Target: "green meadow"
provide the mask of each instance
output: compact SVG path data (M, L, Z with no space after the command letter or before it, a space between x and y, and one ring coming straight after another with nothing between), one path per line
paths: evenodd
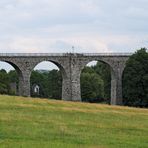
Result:
M12 96L8 96L0 95L0 148L148 148L148 109L130 108L129 107L113 106L98 104L94 104L74 102L58 101L54 100L38 99L27 98Z

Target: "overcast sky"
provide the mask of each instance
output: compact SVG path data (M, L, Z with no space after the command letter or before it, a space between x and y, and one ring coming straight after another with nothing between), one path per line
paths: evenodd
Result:
M122 1L116 0L0 0L0 52L70 52L72 46L76 46L75 47L76 52L130 52L134 51L138 48L148 46L148 0L126 0Z
M148 0L123 0L125 1L117 0L0 0L0 52L72 52L72 46L75 46L75 52L133 52L137 49L143 47L148 47Z

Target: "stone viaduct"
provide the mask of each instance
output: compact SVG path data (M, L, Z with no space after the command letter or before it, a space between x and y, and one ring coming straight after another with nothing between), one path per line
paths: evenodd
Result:
M35 66L41 62L45 61L49 61L57 65L60 70L62 74L62 98L63 100L74 101L81 101L80 79L81 72L84 67L85 66L90 62L95 60L96 61L100 61L105 63L109 65L111 69L111 104L114 105L122 105L122 76L126 63L126 62L131 54L127 53L126 54L116 53L96 53L98 54L92 53L81 53L83 54L77 53L25 53L0 53L0 61L3 61L8 63L14 67L18 74L19 78L19 95L24 96L30 96L30 79L31 73Z

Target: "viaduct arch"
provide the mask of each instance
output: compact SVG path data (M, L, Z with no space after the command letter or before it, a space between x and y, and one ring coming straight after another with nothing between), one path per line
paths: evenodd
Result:
M62 74L62 98L63 100L72 101L81 101L80 79L81 72L85 65L92 61L101 61L109 65L111 69L111 104L114 105L122 105L122 76L126 63L126 62L131 54L129 53L122 54L120 53L96 53L89 54L85 53L81 54L75 53L32 53L29 54L25 53L1 53L0 56L0 61L3 61L8 63L13 66L16 70L18 74L19 78L19 95L24 96L30 96L30 79L31 73L35 66L41 62L44 61L48 61L54 63L60 70Z

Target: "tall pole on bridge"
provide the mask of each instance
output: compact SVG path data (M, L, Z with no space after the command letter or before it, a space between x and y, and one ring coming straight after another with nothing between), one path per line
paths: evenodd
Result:
M72 46L72 53L74 53L75 48L76 47Z

